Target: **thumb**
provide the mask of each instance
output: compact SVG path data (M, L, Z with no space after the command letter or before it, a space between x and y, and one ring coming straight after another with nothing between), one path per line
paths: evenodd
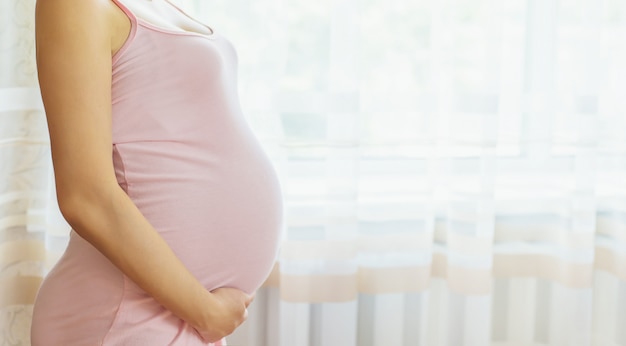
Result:
M245 299L245 303L246 307L254 300L256 293L256 291L251 294L247 295L246 295Z
M247 307L244 311L243 320L245 321L248 317L248 311Z

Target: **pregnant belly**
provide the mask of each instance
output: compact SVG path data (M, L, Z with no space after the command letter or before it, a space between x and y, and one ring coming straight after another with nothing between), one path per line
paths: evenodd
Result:
M260 148L234 151L218 156L181 149L182 155L174 156L165 155L162 146L172 143L158 143L148 146L131 143L116 146L114 158L118 180L142 213L161 235L185 265L208 290L220 287L234 287L250 293L258 289L268 276L276 259L282 227L283 210L281 189L275 171L266 155Z

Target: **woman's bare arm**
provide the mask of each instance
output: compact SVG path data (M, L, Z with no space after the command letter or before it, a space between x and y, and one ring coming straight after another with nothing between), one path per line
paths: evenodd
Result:
M38 0L36 11L37 64L41 91L46 111L59 205L62 213L74 230L102 253L125 274L164 306L196 328L207 338L216 340L231 333L245 318L245 309L253 297L239 291L221 291L220 295L208 292L184 266L162 238L149 223L117 183L112 162L111 88L112 68L111 53L114 34L110 21L111 5L110 0Z

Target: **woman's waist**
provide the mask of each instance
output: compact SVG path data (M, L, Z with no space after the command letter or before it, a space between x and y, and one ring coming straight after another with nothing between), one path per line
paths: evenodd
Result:
M191 197L198 194L208 194L216 195L225 194L232 195L236 193L266 195L276 193L281 193L277 174L270 160L261 148L255 147L231 149L209 148L202 150L195 150L183 147L177 148L175 152L160 149L159 145L152 147L135 147L131 144L115 145L113 162L115 167L118 182L128 185L130 195L141 197L157 196L162 191L167 194L173 193L181 198L185 194Z
M159 179L129 180L126 192L133 202L148 220L158 225L173 226L184 224L196 227L205 227L209 225L223 226L229 224L234 225L245 219L248 224L253 223L261 227L265 225L272 225L282 217L283 201L282 190L277 179L271 175L263 176L253 176L235 173L225 177L217 177L213 174L202 179L175 177L170 178L164 177Z

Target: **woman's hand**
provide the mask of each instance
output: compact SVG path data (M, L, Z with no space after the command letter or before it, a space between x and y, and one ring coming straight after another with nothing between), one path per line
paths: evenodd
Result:
M224 337L231 334L234 330L246 320L248 313L247 308L254 298L255 292L250 295L236 288L225 287L221 287L210 292L215 299L212 305L211 317L204 326L198 326L194 328L206 342L216 342L220 340Z

